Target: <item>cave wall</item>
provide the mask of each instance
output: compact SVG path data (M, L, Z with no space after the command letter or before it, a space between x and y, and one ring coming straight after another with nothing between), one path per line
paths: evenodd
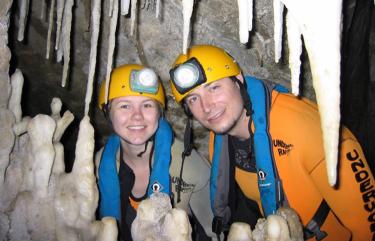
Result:
M90 29L91 0L76 1L74 6L70 71L66 88L61 86L62 64L55 61L56 53L51 50L51 59L45 59L48 24L47 17L41 18L41 1L33 1L30 8L24 42L18 42L16 36L18 25L17 2L13 3L9 34L12 55L10 72L19 67L25 75L25 83L22 103L24 114L32 116L38 113L50 113L50 101L56 96L61 98L65 109L71 110L76 118L75 122L69 127L62 140L66 149L66 161L74 160L74 148L79 122L83 115L89 60L91 28ZM273 32L273 13L272 0L254 1L254 22L248 45L240 44L238 36L238 12L236 0L216 0L204 1L195 1L192 23L191 44L214 44L224 48L236 58L244 72L259 78L267 79L290 88L290 72L288 66L286 35L284 36L282 61L276 65L274 61ZM182 110L172 99L168 83L168 71L177 55L182 52L182 5L180 0L162 1L160 18L155 18L155 0L139 0L138 14L135 35L130 36L130 16L120 16L118 22L114 66L132 62L145 64L155 68L165 85L167 93L168 103L167 117L171 122L178 137L182 137L186 119ZM107 1L103 1L100 41L100 46L98 52L95 90L105 77L108 47L108 38L109 22ZM90 114L96 133L96 149L103 145L106 137L111 130L102 114L96 107L95 98L98 92L94 90L94 99ZM302 71L302 95L315 101L307 55L304 50L301 58L303 62ZM207 156L207 134L199 124L194 122L196 142L199 151ZM355 79L348 79L352 82L351 96L365 95L373 98L374 88L360 88L356 91ZM370 61L374 61L373 38L374 27L369 27L368 34L364 37L369 43L367 51L370 55ZM358 117L347 110L344 119L355 120L346 124L350 126L358 125ZM374 102L369 99L363 115L374 116ZM371 147L374 137L366 135L365 145ZM345 12L345 19L354 19L354 10ZM372 67L372 75L368 74L367 83L375 83ZM356 6L355 1L344 1L344 5ZM358 34L354 29L343 38ZM369 164L373 166L374 156L370 156ZM369 16L373 15L372 4L370 6ZM374 65L369 62L367 70L370 74L370 67ZM363 130L359 130L354 133L360 136ZM370 128L364 133L375 133ZM353 107L352 100L348 104L344 103Z

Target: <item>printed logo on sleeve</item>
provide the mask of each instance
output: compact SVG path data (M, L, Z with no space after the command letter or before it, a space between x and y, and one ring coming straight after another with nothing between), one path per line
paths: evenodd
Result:
M283 140L276 139L274 140L273 141L273 145L277 150L277 152L279 156L287 155L292 149L293 148L293 144L288 144L283 141Z

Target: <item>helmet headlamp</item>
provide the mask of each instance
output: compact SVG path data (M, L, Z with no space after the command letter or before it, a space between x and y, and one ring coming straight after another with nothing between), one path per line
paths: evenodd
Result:
M204 71L202 67L196 58L192 58L170 70L170 77L176 89L180 94L184 94L185 93L206 82L206 77L204 73Z
M130 82L130 86L132 90L141 93L146 93L153 94L157 93L159 85L158 82L158 78L156 74L152 69L148 68L145 68L141 70L133 70L131 71Z

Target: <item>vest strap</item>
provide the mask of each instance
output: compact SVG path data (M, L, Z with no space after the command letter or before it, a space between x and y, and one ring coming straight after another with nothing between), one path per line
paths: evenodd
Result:
M320 229L323 224L325 221L330 211L330 208L325 200L323 199L321 203L313 217L304 229L304 233L305 239L309 239L315 236L316 240L318 241L322 240L327 236L326 232Z

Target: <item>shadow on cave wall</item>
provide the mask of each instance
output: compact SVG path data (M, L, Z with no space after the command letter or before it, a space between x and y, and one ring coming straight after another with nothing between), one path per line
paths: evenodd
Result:
M375 166L375 129L374 125L375 121L375 60L374 54L375 46L375 24L374 3L371 1L364 1L346 0L344 3L344 22L342 52L342 69L341 73L342 77L341 87L342 103L342 123L349 127L349 128L359 140L364 150L365 155L373 173Z

